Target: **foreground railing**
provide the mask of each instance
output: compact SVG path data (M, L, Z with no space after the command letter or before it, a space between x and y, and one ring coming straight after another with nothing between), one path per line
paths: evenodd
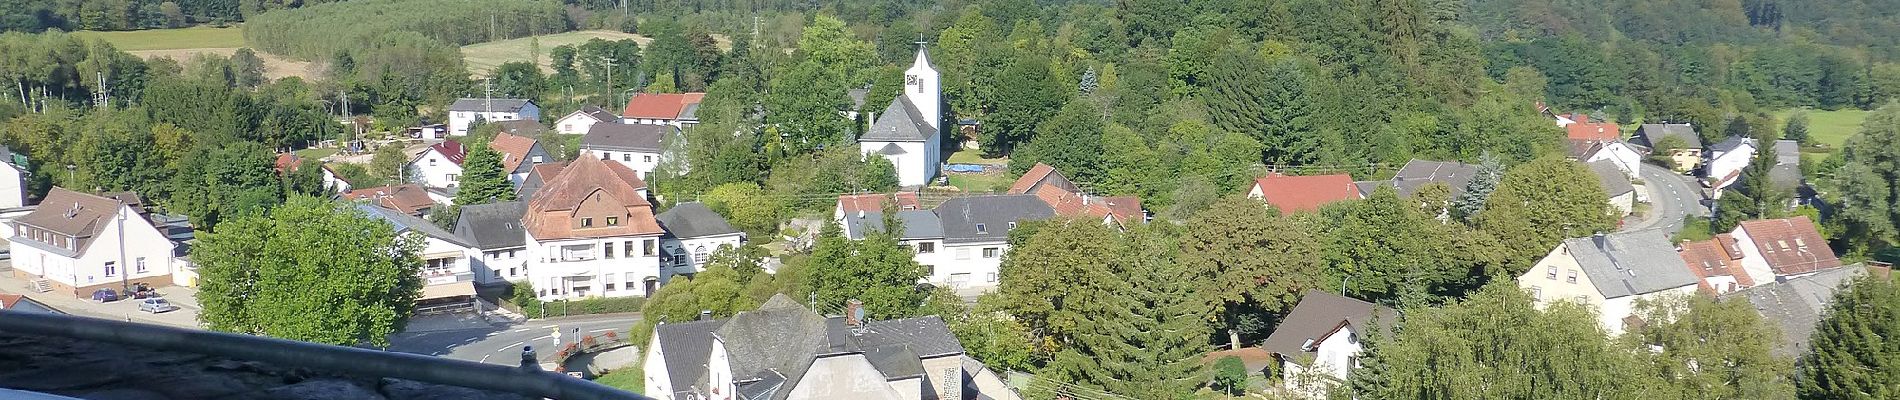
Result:
M374 378L397 378L436 384L520 394L545 398L568 400L649 399L640 395L543 369L533 364L517 367L464 361L414 354L320 344L272 338L52 314L0 310L0 332L40 335L119 344L133 347L209 355Z

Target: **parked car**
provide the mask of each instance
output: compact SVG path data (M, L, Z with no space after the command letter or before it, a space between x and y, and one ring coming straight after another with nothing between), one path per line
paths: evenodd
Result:
M178 309L179 307L170 303L164 299L160 298L148 298L141 301L139 307L140 311L156 314Z
M118 293L111 289L107 289L101 288L92 293L92 300L103 302L110 302L117 301L119 297Z

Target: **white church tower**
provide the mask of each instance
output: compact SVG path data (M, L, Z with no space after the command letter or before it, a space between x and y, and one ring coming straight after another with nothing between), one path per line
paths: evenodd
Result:
M876 115L873 124L858 138L862 153L879 155L890 160L896 168L899 182L901 186L920 186L929 184L939 173L943 159L941 142L942 104L939 72L931 65L925 45L920 42L914 63L905 73L903 92L883 112Z

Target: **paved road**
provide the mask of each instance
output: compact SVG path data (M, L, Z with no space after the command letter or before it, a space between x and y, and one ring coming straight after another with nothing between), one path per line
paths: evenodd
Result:
M1663 167L1646 163L1641 165L1640 174L1649 192L1648 197L1651 203L1650 213L1653 217L1627 222L1621 230L1628 231L1658 229L1673 233L1682 229L1682 221L1686 215L1708 216L1708 209L1704 204L1703 192L1691 177L1680 174Z
M633 325L641 320L638 315L611 315L527 321L523 323L426 332L406 332L392 336L389 350L432 355L455 359L505 365L518 365L522 345L532 346L543 356L556 348L552 336L556 327L561 331L561 343L572 343L579 339L574 333L577 328L581 335L602 335L610 331L625 337Z

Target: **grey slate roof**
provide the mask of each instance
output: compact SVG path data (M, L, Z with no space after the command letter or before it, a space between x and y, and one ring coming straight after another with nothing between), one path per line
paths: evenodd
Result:
M797 382L811 362L813 353L826 346L828 339L825 319L781 294L773 297L757 310L740 313L729 319L715 333L725 345L734 377L741 380L766 375L775 371L786 376L790 382Z
M1777 164L1770 172L1770 181L1785 188L1794 188L1802 184L1803 178L1800 171L1801 157L1798 143L1791 140L1777 140L1772 147L1776 153Z
M586 149L593 149L623 151L640 151L658 153L663 149L663 140L678 129L669 125L629 124L603 122L592 125L581 140L581 148Z
M1566 239L1563 244L1604 298L1611 299L1654 292L1697 284L1698 278L1689 269L1666 236L1659 231L1637 231L1605 234L1589 237Z
M1412 159L1400 169L1391 182L1402 196L1412 196L1421 188L1433 182L1443 182L1451 188L1453 197L1460 195L1463 189L1476 174L1479 166L1457 162L1441 161L1433 161Z
M1750 302L1763 318L1773 322L1782 330L1782 343L1777 346L1773 353L1780 356L1792 356L1800 354L1808 348L1810 336L1824 313L1836 290L1843 287L1851 280L1866 274L1866 268L1857 264L1845 267L1820 271L1815 274L1773 283L1759 285L1720 296L1723 301L1741 297Z
M669 235L679 238L694 238L740 233L721 216L702 203L696 202L688 202L678 204L656 216L661 227L667 231Z
M673 323L662 323L656 327L656 334L652 340L666 354L664 360L672 387L676 394L691 393L693 386L706 380L707 369L705 362L709 359L714 337L713 333L719 330L727 320L722 319ZM673 396L678 399L686 396Z
M1047 219L1054 217L1054 211L1049 205L1034 195L989 195L953 198L940 204L934 211L941 220L946 243L1002 242L1007 240L1010 222ZM983 224L985 229L981 233L977 229L977 224Z
M1717 153L1725 153L1735 151L1745 145L1754 146L1754 140L1738 136L1729 136L1722 141L1710 146L1710 151Z
M1364 332L1369 326L1378 325L1381 331L1389 332L1390 324L1397 321L1397 313L1393 309L1364 301L1317 290L1307 290L1300 301L1260 346L1267 351L1300 362L1308 362L1312 358L1300 356L1316 353L1304 348L1308 339L1316 344L1341 323L1350 323L1359 331Z
M685 105L678 116L677 120L698 121L696 114L702 103L695 102Z
M1640 139L1638 144L1651 148L1655 148L1655 143L1666 137L1677 137L1683 140L1687 148L1698 149L1703 147L1700 137L1695 131L1694 127L1688 124L1644 124L1639 127L1636 138Z
M857 345L864 348L872 348L899 345L907 347L919 358L930 358L964 353L965 349L950 331L946 322L939 317L935 315L920 317L880 321L869 321L856 336Z
M594 105L586 105L576 111L578 112L587 115L599 122L610 122L617 121L621 118L610 111Z
M461 206L454 233L477 248L487 250L525 246L525 237L521 219L527 210L527 201L512 201L487 204Z
M874 141L901 142L921 142L926 141L939 132L928 123L931 116L922 115L920 110L905 96L898 96L876 119L867 131L859 137L859 142Z
M897 216L902 224L903 232L898 238L902 240L943 238L942 220L933 212L925 210L899 210ZM862 217L855 215L847 215L844 223L850 225L848 230L850 239L859 240L863 239L866 232L884 230L882 212L865 212Z
M474 98L460 98L451 104L448 110L455 112L517 112L531 102L526 99L512 99L496 98L492 99Z
M917 355L905 346L886 346L866 349L863 353L869 363L877 370L888 379L899 379L923 376L925 372Z
M1587 163L1588 167L1597 177L1605 193L1610 197L1616 197L1633 191L1633 185L1627 176L1611 161L1606 159Z
M453 243L461 246L474 247L472 243L461 237L440 228L426 220L397 211L365 203L359 203L354 206L372 218L381 220L391 224L399 232L406 230L415 231L424 235Z

